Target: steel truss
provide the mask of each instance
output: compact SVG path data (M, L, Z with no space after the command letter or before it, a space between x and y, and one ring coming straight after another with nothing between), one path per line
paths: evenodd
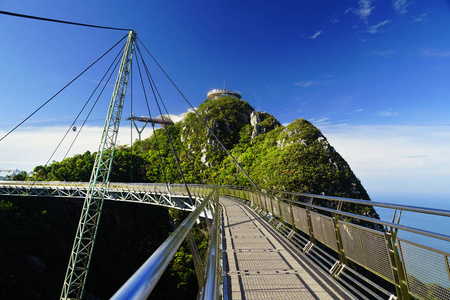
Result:
M189 197L177 192L168 193L166 189L155 189L154 186L149 187L141 186L125 186L121 187L111 187L102 194L98 199L102 198L106 200L131 202L148 204L190 211L193 211L199 203L203 201L201 197L194 197L196 204L190 205ZM79 198L86 198L88 190L88 183L83 183L75 184L55 183L43 185L36 184L32 185L14 184L6 182L0 183L0 195L7 196L23 196L46 197Z

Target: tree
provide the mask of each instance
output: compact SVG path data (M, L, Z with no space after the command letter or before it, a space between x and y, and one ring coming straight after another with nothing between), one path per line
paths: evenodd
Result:
M25 171L21 171L17 173L12 177L12 180L17 181L25 181L29 180L29 177L27 172Z

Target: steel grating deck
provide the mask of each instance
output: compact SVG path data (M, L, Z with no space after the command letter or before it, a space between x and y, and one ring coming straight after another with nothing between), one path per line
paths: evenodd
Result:
M220 201L223 206L224 218L223 226L225 243L224 253L228 264L224 267L227 277L223 284L227 285L225 289L228 293L228 299L353 299L342 288L338 286L330 276L312 264L301 252L296 249L268 224L249 208L243 204L226 198L221 197Z

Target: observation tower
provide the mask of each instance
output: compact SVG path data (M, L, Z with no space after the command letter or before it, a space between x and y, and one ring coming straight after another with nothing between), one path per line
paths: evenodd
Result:
M214 89L210 91L209 91L207 95L207 98L210 99L215 99L219 98L223 96L230 96L239 99L241 99L241 93L237 91L224 89Z

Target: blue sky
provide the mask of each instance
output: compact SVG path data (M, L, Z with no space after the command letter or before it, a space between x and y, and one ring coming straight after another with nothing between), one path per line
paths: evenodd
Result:
M448 153L450 146L450 86L448 71L450 67L450 2L443 0L429 1L399 0L308 1L127 1L0 1L0 10L84 23L133 29L195 107L204 100L209 90L223 87L238 90L255 109L269 112L285 124L297 118L307 118L320 129L351 166L370 193L436 192L449 194L450 164ZM0 49L1 59L0 132L6 132L45 101L127 33L22 19L0 14L0 30L3 41ZM28 170L34 164L44 164L64 130L71 122L111 61L111 55L95 69L83 75L80 80L33 117L18 131L0 143L0 168L16 168ZM184 113L188 107L152 65L158 86L172 114ZM102 125L110 95L106 96L89 124L94 129ZM34 150L35 155L18 154L22 139L41 141L43 146L27 143L22 147ZM143 93L135 92L135 114L145 116L144 106L138 104ZM130 137L118 137L123 144L129 143ZM82 152L89 142L84 142L77 151ZM92 138L92 150L96 150L96 138ZM128 115L131 109L127 105L123 115Z

